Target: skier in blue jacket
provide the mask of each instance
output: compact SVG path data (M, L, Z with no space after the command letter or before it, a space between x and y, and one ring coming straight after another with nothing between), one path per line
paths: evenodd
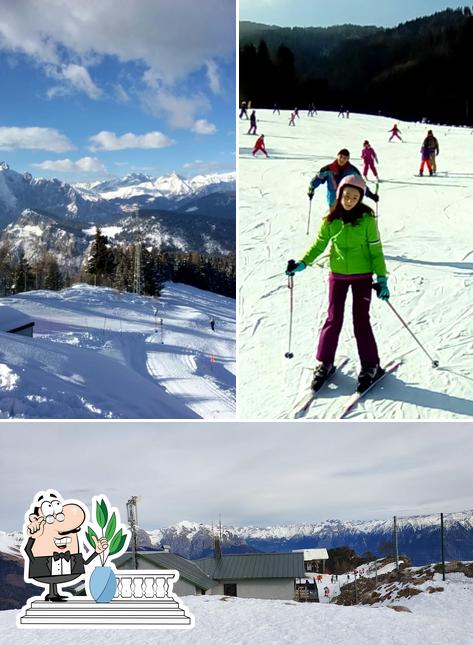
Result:
M330 208L336 201L337 190L338 186L343 178L350 175L361 175L358 169L349 162L350 154L348 150L344 148L339 151L335 160L331 163L321 168L317 174L312 179L309 184L308 193L309 199L312 200L316 188L320 185L326 183L327 185L327 200ZM379 196L366 188L365 195L377 203L379 200Z

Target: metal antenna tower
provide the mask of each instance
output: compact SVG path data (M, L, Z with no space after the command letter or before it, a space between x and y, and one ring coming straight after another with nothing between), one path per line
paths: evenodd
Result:
M130 526L131 531L132 535L131 543L132 549L132 557L133 567L135 570L138 568L137 563L137 537L136 526L138 521L137 514L137 510L138 496L133 496L126 502L127 514L127 519Z

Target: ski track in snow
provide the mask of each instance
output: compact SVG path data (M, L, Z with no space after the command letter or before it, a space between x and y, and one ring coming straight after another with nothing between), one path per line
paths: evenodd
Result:
M379 226L388 268L391 302L433 358L441 364L436 370L388 306L373 296L371 318L383 365L395 358L404 358L403 365L354 408L347 419L426 419L471 418L473 414L473 323L471 289L473 282L473 262L471 258L471 203L473 196L473 174L462 172L473 165L470 129L398 122L405 142L388 142L388 132L395 119L353 114L347 119L338 119L336 113L321 112L313 118L302 115L294 128L288 128L285 112L275 116L268 110L257 110L260 131L264 132L270 158L254 158L250 155L253 138L243 135L245 124L240 124L240 259L240 339L239 401L241 418L287 418L296 399L302 366L313 365L316 341L326 313L328 268L325 260L323 270L316 264L294 278L293 360L286 360L289 325L289 294L284 270L289 258L299 259L312 243L327 207L325 184L317 189L311 206L310 235L306 235L309 202L306 194L309 181L320 167L332 161L340 148L349 147L352 163L361 171L360 150L367 137L380 158ZM349 295L337 354L350 356L350 363L334 379L336 389L325 392L306 418L336 419L355 387L359 364L351 323L351 299ZM438 176L414 177L420 163L420 145L430 127L439 141ZM374 208L372 200L364 201Z
M159 299L145 297L81 285L59 292L32 292L0 300L35 320L34 339L0 332L0 418L232 418L235 413L235 306L233 300L184 285L169 283ZM216 332L211 331L209 321L212 316L216 321Z

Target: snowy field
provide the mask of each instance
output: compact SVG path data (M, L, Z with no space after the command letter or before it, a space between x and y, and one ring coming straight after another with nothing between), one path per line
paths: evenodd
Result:
M307 195L308 182L322 166L333 161L341 147L350 149L352 163L363 171L360 156L363 140L368 139L378 154L380 179L379 226L388 268L392 304L415 333L430 355L441 363L439 369L433 369L431 363L386 304L374 297L370 313L382 363L401 357L404 362L395 373L386 377L347 417L353 419L461 419L473 417L473 238L471 225L473 192L473 136L470 129L398 122L404 141L387 142L395 119L352 114L349 119L338 118L336 113L322 112L310 119L304 111L294 127L288 127L288 112L274 115L269 110L257 110L258 132L264 134L269 157L250 155L255 138L246 134L249 121L240 120L239 228L240 326L239 411L242 418L289 418L303 377L315 363L315 345L326 314L328 270L326 261L294 277L293 360L286 359L289 328L289 292L284 272L289 258L299 259L312 244L327 207L325 184L317 189L312 203L310 234L306 235L309 201ZM351 298L349 294L337 356L350 359L308 414L309 418L337 419L355 387L359 365L351 322ZM430 127L439 141L438 175L419 177L420 146ZM374 208L374 202L365 198L366 203Z
M78 285L60 292L38 291L2 299L0 303L27 314L35 323L33 338L0 332L0 418L90 418L126 419L233 418L235 410L235 300L181 284L167 283L159 300L109 289ZM216 319L215 333L210 329L210 317Z
M91 645L122 643L129 645L143 645L191 643L195 645L219 645L224 642L228 645L304 645L315 642L336 645L370 645L374 643L381 645L444 645L447 641L460 645L471 645L471 624L473 620L473 581L462 574L448 574L446 583L441 582L441 576L437 574L433 582L436 587L445 587L442 593L425 593L393 603L409 609L411 613L384 607L355 606L348 607L325 604L233 598L218 596L183 596L183 602L195 616L195 628L188 632L170 631L52 630L19 631L15 625L16 611L0 611L0 642L15 645Z

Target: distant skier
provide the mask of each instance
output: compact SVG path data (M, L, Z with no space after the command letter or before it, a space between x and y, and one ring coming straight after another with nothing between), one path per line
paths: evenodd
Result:
M436 164L436 158L439 154L439 146L437 138L433 134L432 130L429 130L427 136L424 140L423 147L427 147L429 151L429 158L432 169L432 173L436 174L437 169Z
M257 124L256 123L256 115L255 110L253 110L250 116L250 127L247 133L248 134L254 134L256 135Z
M371 146L368 140L365 140L363 144L363 148L361 153L361 157L364 163L363 176L366 181L367 177L368 171L370 168L377 180L378 175L375 163L379 163L375 150Z
M215 331L215 321L212 317L210 320L210 326L212 331Z
M320 185L326 183L327 185L327 197L328 205L332 206L336 199L337 188L343 178L349 175L360 175L359 170L349 162L350 154L346 148L342 148L338 153L334 162L322 167L310 182L308 190L309 199L312 200L316 188ZM379 196L366 188L366 196L376 202L379 202Z
M240 107L240 112L239 116L240 120L244 115L248 120L247 106L247 102L246 101L242 101Z
M433 172L430 160L430 149L426 146L425 141L420 150L421 154L421 162L419 172L419 176L423 176L424 167L426 164L431 176L433 175Z
M369 312L372 290L372 273L376 274L379 287L378 297L386 301L390 294L387 286L386 267L380 238L374 213L362 200L367 186L361 176L353 174L342 179L337 190L336 201L325 216L314 244L294 266L287 265L286 274L292 275L303 270L322 254L330 243L329 305L327 318L320 333L316 357L319 362L315 369L311 386L315 392L320 388L333 371L335 356L344 316L345 301L350 287L352 291L354 332L361 364L357 390L362 393L376 380L383 375L376 343L371 326Z
M279 107L277 102L275 102L273 106L273 115L276 111L280 116L280 112Z
M389 137L389 143L395 137L397 137L402 142L403 141L400 135L401 132L397 125L398 124L394 124L393 128L387 132L392 132L390 139Z
M296 116L295 112L292 112L290 116L290 119L288 125L291 126L295 126L295 116Z
M350 112L348 108L346 111L346 118L348 119L350 116Z
M294 109L294 115L298 118L300 118L299 114L299 110L296 106Z
M253 149L252 154L254 157L258 151L259 151L263 152L266 157L269 158L269 156L267 152L265 147L264 134L262 134L257 140Z
M345 118L345 110L343 106L340 106L340 111L339 109L338 117L342 116L342 118Z

